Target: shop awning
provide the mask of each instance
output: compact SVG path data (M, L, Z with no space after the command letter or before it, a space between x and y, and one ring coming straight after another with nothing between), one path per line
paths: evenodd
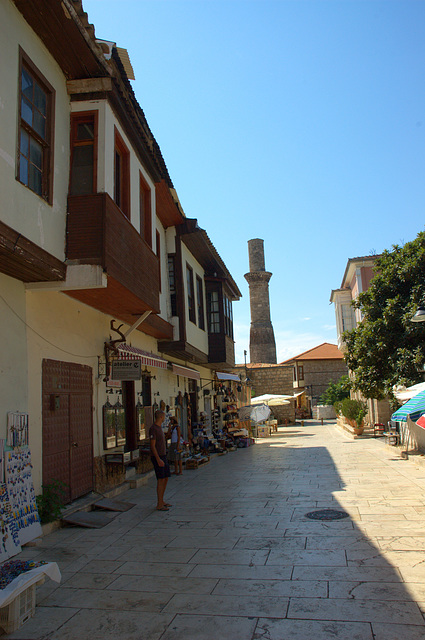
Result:
M293 397L295 398L300 396L304 394L305 394L305 390L302 391L293 393Z
M149 366L165 369L167 368L168 362L162 358L158 355L145 351L133 346L125 344L119 344L117 347L119 353L119 357L123 359L136 360L141 360L142 364Z
M175 375L182 376L192 379L196 380L200 380L201 378L200 373L197 371L187 367L184 367L180 365L172 364L172 371Z
M221 372L216 372L216 375L219 381L224 380L234 381L240 383L241 381L239 376L234 374Z

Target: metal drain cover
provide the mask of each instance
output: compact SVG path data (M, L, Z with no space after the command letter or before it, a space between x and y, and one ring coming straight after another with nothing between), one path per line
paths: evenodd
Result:
M343 511L336 510L330 509L320 510L307 513L305 517L315 520L322 520L324 521L337 520L349 517L349 514Z

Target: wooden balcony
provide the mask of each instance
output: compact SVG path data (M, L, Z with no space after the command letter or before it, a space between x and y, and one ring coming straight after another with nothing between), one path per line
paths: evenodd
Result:
M67 242L66 254L68 263L100 265L107 276L107 288L83 289L67 292L70 296L130 325L148 309L153 313L139 326L140 330L159 339L172 339L172 326L155 314L159 313L159 273L158 258L107 193L84 196L69 196L68 201Z
M234 341L229 337L223 333L217 334L209 334L209 347L208 362L224 369L231 367L234 367L235 363Z

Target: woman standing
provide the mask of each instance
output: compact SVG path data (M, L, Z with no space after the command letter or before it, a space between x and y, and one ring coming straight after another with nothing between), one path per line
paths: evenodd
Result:
M174 461L175 472L174 470L175 475L182 475L182 455L181 434L180 427L175 417L170 417L171 442L168 455L170 463Z

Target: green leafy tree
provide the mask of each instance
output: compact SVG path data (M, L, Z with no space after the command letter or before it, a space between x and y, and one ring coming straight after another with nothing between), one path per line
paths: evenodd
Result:
M361 311L363 319L356 329L342 334L346 344L345 358L349 368L355 375L353 388L361 391L365 397L380 399L388 395L392 398L392 387L397 384L410 385L422 381L423 377L419 371L425 361L425 323L412 323L411 320L418 305L425 293L425 232L421 232L414 241L407 243L403 246L393 245L392 250L386 250L376 261L374 267L375 275L369 288L359 295L353 306Z
M324 393L320 396L319 401L321 404L330 405L334 405L335 402L338 402L350 396L351 383L348 376L344 375L336 382L330 381L327 388Z

